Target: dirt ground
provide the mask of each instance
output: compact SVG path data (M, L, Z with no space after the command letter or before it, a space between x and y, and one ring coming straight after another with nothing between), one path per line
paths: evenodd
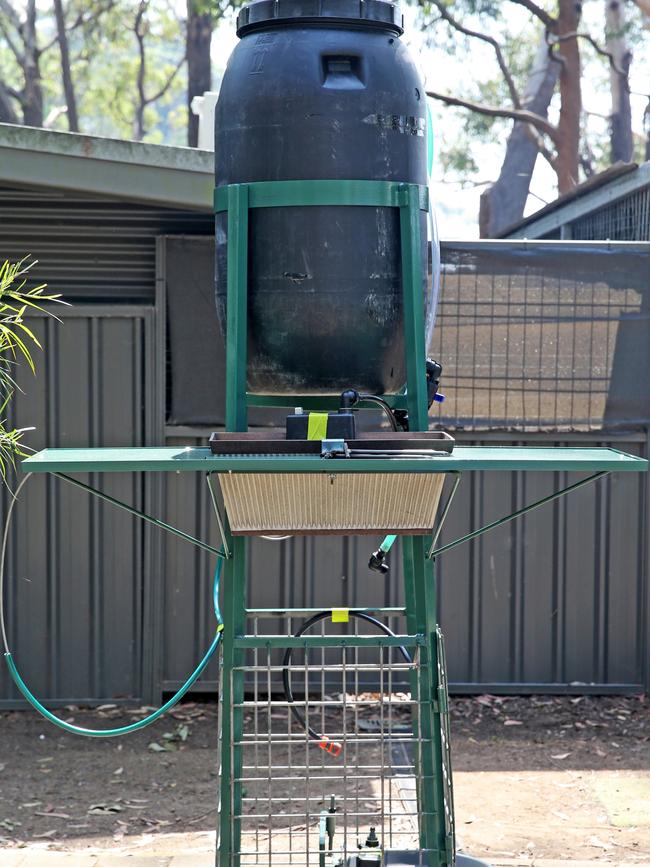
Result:
M483 696L452 699L452 733L458 842L467 852L497 864L542 863L553 858L568 864L595 862L650 865L650 702L642 697L573 698L569 697L500 698ZM216 824L217 746L216 706L210 703L186 703L149 729L121 739L85 739L61 732L33 713L12 712L0 714L0 848L6 850L39 844L43 848L68 851L99 844L117 848L138 837L213 830ZM92 711L67 708L63 717L90 727L109 727L138 719L146 709L126 711L108 707Z

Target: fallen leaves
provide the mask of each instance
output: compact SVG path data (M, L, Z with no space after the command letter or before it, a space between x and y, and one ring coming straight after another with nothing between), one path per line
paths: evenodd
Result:
M91 804L87 811L89 815L110 815L121 812L125 809L118 803L98 803L96 804Z
M175 751L179 748L179 744L185 743L189 737L190 731L187 724L179 724L173 732L165 732L162 736L163 743L155 742L150 742L147 748L153 752L171 752Z
M20 827L22 823L18 821L7 818L0 820L0 827L7 831L12 832L18 827Z

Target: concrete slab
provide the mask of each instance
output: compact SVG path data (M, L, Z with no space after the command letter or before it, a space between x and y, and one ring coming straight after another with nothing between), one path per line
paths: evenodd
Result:
M58 867L63 864L67 867L117 867L160 867L161 863L165 867L214 867L214 858L203 853L178 855L166 859L159 856L137 855L115 855L109 853L101 856L101 860L97 860L97 856L74 853L63 853L30 850L26 852L0 851L0 867ZM491 858L490 867L567 867L567 859L509 858ZM620 861L614 856L610 859L571 860L570 867L595 867L595 865L611 864L615 867L646 867L648 860Z
M564 867L599 863L648 867L650 863L650 811L645 806L633 811L632 798L639 791L634 780L642 780L645 772L596 771L568 769L564 771L472 772L455 772L454 777L457 834L464 850L496 867ZM623 824L622 816L635 817L636 824ZM616 824L610 816L620 817Z
M185 855L174 856L171 861L169 867L214 867L215 860L214 855L208 856L204 854L187 854Z
M5 852L0 851L0 863L1 867L26 867L25 862L25 853L21 851Z
M96 867L97 861L97 856L88 854L59 852L40 849L27 849L0 852L0 867Z
M604 775L598 773L593 775L590 781L590 786L605 809L612 825L619 828L627 828L650 825L650 771L645 772L637 771L620 771Z
M100 855L96 863L95 867L168 867L173 857L169 856L128 855L117 855L109 853Z

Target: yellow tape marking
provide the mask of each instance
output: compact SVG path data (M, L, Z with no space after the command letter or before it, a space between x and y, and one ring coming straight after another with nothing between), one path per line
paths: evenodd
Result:
M349 609L345 608L340 608L338 609L333 609L332 612L332 619L331 617L333 623L349 623Z
M311 412L309 414L307 440L322 440L327 438L327 431L328 413L321 413Z

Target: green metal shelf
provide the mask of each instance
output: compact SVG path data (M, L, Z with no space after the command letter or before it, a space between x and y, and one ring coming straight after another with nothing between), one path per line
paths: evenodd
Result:
M334 473L420 473L457 472L502 470L600 472L647 471L648 461L610 448L559 448L495 446L457 447L452 454L425 459L325 459L315 455L296 456L288 455L215 456L206 448L189 447L107 448L78 449L74 448L46 449L22 461L22 467L27 472L87 473L92 472L192 472L300 473L311 472Z

